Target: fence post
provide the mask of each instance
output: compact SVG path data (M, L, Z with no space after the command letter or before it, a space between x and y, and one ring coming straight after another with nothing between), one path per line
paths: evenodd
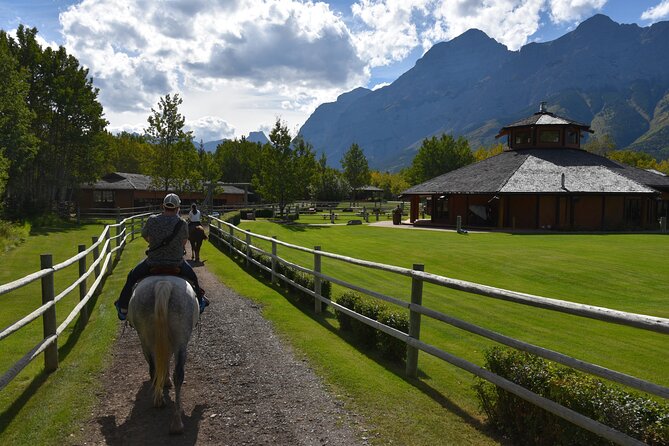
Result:
M232 225L230 226L229 227L229 241L230 255L232 258L234 251L233 242L234 234L234 230Z
M462 229L462 217L459 215L457 215L456 220L456 229L458 233L460 233Z
M131 241L134 241L135 236L135 232L136 218L132 216L130 225L131 229L130 228L131 236Z
M44 339L56 335L56 310L54 305L44 312L43 317L43 329ZM58 367L58 361L57 338L53 343L46 348L44 352L45 366L45 370L47 373L55 371ZM54 289L54 272L50 273L41 279L42 297L42 304L53 302L55 294ZM52 254L44 254L40 256L40 269L50 269L53 264Z
M99 246L95 245L93 249L93 259L95 263L99 257ZM95 267L95 272L96 278L99 277L100 273L100 264L98 263ZM94 236L92 238L92 244L94 245L98 242L98 238Z
M663 216L661 217L660 218L660 224L661 232L666 233L667 231L667 217Z
M120 245L121 243L120 232L121 234L120 215L120 208L117 208L117 213L115 231L116 239L115 237L116 243L116 245L117 249ZM119 248L116 252L116 258L118 259L120 255L120 250Z
M277 270L276 266L277 264L276 258L277 252L277 244L276 242L277 236L272 236L273 240L272 241L272 246L271 269L272 270L271 277L271 283L276 285L277 281Z
M87 292L87 280L83 280L79 285L80 301L84 300ZM86 272L86 256L83 256L79 261L79 277L82 277ZM88 309L87 305L84 305L81 310L80 317L81 322L85 325L87 323L89 315L88 314ZM86 250L85 245L78 245L78 252L80 253Z
M410 311L409 336L414 339L419 340L420 338L420 334L421 314L413 310L413 307L417 305L422 305L423 280L414 277L412 280L411 302ZM407 346L406 375L416 378L417 374L418 349L412 346L408 345ZM413 270L418 271L424 271L424 264L413 264Z
M111 249L112 249L110 241L110 231L106 231L105 236L105 244L107 247L106 249L102 251L101 256L102 254L103 260L107 255L109 253L111 253ZM107 274L107 270L103 271L104 276L105 275ZM105 261L101 262L104 263L104 262Z
M246 267L248 268L250 264L251 248L250 249L251 243L251 237L249 233L247 233L245 239L246 247L245 251L246 255Z
M319 273L321 272L321 256L318 252L322 248L319 246L315 246L314 249L316 251L314 254L314 272ZM319 275L314 275L314 291L316 295L321 296L321 279ZM320 314L322 311L322 302L317 298L315 298L314 305L314 310L316 314Z

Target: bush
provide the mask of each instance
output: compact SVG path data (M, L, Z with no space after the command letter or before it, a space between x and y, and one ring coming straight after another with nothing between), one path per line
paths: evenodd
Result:
M379 330L377 338L377 347L386 358L391 360L402 361L406 360L406 344L401 340L380 331ZM383 324L389 326L405 333L409 332L409 318L406 314L392 311L386 308L382 310L378 317L378 321Z
M361 299L359 295L353 292L349 291L339 296L336 300L337 303L344 307L354 311L357 304ZM352 322L354 319L346 314L340 311L336 310L335 313L341 329L343 331L352 331Z
M274 217L274 213L273 209L269 208L265 208L267 209L256 209L255 214L256 218L272 218Z
M366 346L375 346L377 338L377 329L356 319L352 319L352 330L357 339L357 341ZM378 302L364 299L360 299L354 308L354 311L368 318L376 321L383 308Z
M485 353L486 368L499 375L534 392L650 445L669 445L669 406L627 392L616 386L606 384L600 380L570 368L556 365L534 355L509 349L493 348ZM553 444L586 445L608 445L610 442L541 409L483 380L479 380L474 386L483 410L494 427L518 444L538 445Z

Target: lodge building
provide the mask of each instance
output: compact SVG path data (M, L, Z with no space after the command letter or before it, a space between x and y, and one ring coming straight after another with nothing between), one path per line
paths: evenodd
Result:
M98 182L81 185L78 194L78 204L80 209L101 208L127 208L147 206L158 206L162 204L165 193L164 189L157 187L150 176L141 174L113 172L103 176ZM248 199L251 192L232 185L218 184L213 191L211 197L207 197L203 191L194 191L180 192L179 195L184 205L192 203L203 203L211 198L211 204L216 207L226 205L239 205L248 203Z
M592 132L589 126L548 112L543 102L539 111L533 115L502 128L497 137L507 136L507 146L501 154L447 173L407 189L401 195L411 200L410 221L415 225L432 225L455 226L459 215L464 226L475 228L575 230L602 231L659 229L658 218L669 215L669 177L659 172L631 167L581 149L581 142L584 132ZM419 218L422 208L421 201L428 203L429 220Z

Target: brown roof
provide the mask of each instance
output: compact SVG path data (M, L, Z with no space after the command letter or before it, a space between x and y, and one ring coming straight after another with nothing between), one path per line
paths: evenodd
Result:
M151 176L140 174L131 173L113 172L104 176L98 181L92 184L82 185L82 189L113 190L162 190L162 188L158 188L153 185ZM235 186L218 183L217 186L219 189L223 189L223 194L236 195L243 195L245 191ZM248 194L251 195L250 191Z
M502 128L496 136L497 138L506 134L508 130L512 128L532 126L553 125L568 125L575 126L586 132L594 133L590 128L590 126L570 119L559 116L547 111L539 111L533 115L515 122Z

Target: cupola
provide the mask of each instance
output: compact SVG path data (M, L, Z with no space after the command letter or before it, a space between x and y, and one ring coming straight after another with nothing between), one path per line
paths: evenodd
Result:
M504 127L499 132L496 138L507 135L507 143L509 150L545 148L563 148L580 149L581 136L583 132L594 133L589 126L554 114L546 110L546 102L541 102L538 112L531 116Z

